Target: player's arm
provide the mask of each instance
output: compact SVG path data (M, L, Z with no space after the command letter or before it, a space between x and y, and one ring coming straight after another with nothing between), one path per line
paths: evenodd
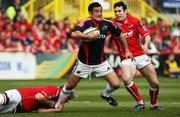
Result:
M47 109L45 108L42 108L38 109L39 114L40 113L51 112L58 112L62 110L62 109L51 108Z
M55 106L55 104L56 102L52 100L47 99L45 96L40 93L38 93L35 95L35 99L41 103L49 106L50 107L52 108L40 108L37 110L39 113L52 112L58 112L62 110L62 108L57 108L59 109L54 108Z
M134 24L136 27L139 33L144 39L143 50L144 48L144 53L147 53L148 52L149 44L151 40L151 38L148 31L146 27L143 23L138 20L137 19L134 23Z
M145 53L147 53L148 52L149 44L151 40L151 39L150 35L146 35L144 38L145 41L143 47Z
M47 99L45 96L40 93L38 93L35 95L35 99L41 103L49 106L53 108L54 108L55 104L55 101Z
M109 35L106 37L104 49L105 53L112 54L118 54L118 50L116 48L112 48L112 46L110 49L109 45L111 42L110 41L112 37L113 36Z
M126 38L121 32L120 37L120 41L123 45L125 49L125 57L128 58L132 58L133 60L133 56L128 47L127 40L126 42Z
M97 39L98 35L99 34L95 33L83 34L81 31L77 30L72 32L71 31L71 36L74 38L87 40L92 39Z

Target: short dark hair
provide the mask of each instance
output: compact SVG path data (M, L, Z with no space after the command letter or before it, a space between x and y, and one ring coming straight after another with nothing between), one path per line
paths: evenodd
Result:
M127 9L127 5L123 2L118 2L114 4L114 8L119 7L123 6L122 7L124 11L125 10Z
M88 11L92 12L94 7L102 7L101 4L98 3L98 2L94 2L90 4L89 3L88 10Z

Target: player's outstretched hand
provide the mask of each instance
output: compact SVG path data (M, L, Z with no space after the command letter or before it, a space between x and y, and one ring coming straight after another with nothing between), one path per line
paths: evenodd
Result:
M143 50L146 55L148 52L148 46L143 46Z
M132 54L128 49L127 51L126 49L125 54L126 59L131 58L133 61L134 59L134 58Z

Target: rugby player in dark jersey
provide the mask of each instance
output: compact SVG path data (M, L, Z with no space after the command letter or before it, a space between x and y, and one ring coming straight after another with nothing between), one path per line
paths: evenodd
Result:
M73 38L81 39L82 41L79 51L77 61L67 83L64 86L60 93L60 95L57 102L55 106L56 108L60 108L64 107L64 100L71 94L72 90L73 89L74 89L81 79L91 77L92 72L96 77L103 77L108 83L106 86L105 90L101 93L101 98L107 101L110 105L114 106L118 105L114 98L111 95L112 92L118 88L119 88L120 82L116 74L107 61L104 52L104 47L105 39L110 33L115 39L119 40L119 43L122 43L126 50L125 55L128 58L132 58L132 55L129 50L126 42L124 37L121 35L121 31L118 27L113 24L113 22L102 18L102 6L97 2L92 2L88 7L88 9L90 17L80 22L74 29L71 34ZM96 27L100 32L100 34L95 33L84 34L83 31L91 27Z

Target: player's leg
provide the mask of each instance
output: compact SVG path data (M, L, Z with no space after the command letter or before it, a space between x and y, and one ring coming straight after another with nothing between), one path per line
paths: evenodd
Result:
M115 72L113 71L110 72L104 76L105 80L109 83L106 85L106 87L102 93L101 96L101 98L105 99L108 103L109 101L109 104L113 106L117 106L118 104L115 99L111 96L112 92L119 88L120 84L120 82Z
M106 86L106 87L102 93L101 96L102 99L106 100L109 104L113 106L117 106L117 102L111 97L111 93L118 88L119 88L120 82L116 74L112 68L111 68L110 64L106 61L105 62L101 64L94 67L93 67L92 71L95 72L96 77L98 77L103 76L108 83Z
M122 79L124 83L127 90L136 101L137 103L137 105L135 105L135 111L139 111L143 109L144 109L144 104L138 90L138 88L134 82L132 80L136 72L136 68L135 61L133 61L130 59L122 61L122 68L121 66L122 74Z
M75 66L74 67L74 68L69 78L67 83L65 84L60 92L60 94L58 98L58 100L55 105L55 109L56 108L62 109L64 105L64 104L68 98L68 97L72 95L72 88L73 90L82 78L87 78L89 76L91 69L91 67L82 63L79 61L77 61Z
M81 79L82 78L80 78L77 76L73 74L71 74L69 78L67 83L65 84L61 90L59 95L58 100L55 105L55 109L56 108L62 109L64 106L65 101L66 103L66 98L67 100L70 95L71 97L72 91L72 89L74 89Z
M106 86L105 90L103 91L103 95L107 97L109 97L113 91L119 88L120 84L119 78L118 77L114 71L112 69L112 71L105 75L104 78L108 83Z
M8 103L9 99L10 98L8 98L6 93L0 93L0 105L4 105Z
M16 109L19 104L21 101L21 96L18 90L14 89L10 90L5 91L5 93L1 93L0 95L0 98L3 98L1 96L3 96L4 99L1 99L0 100L5 103L2 104L1 102L0 107L0 113L6 113L11 112L15 113L17 109Z
M153 110L159 110L160 108L161 107L157 104L157 100L159 92L159 80L157 79L157 75L155 70L152 64L148 64L148 65L141 69L140 70L140 71L147 80L149 84L149 92L151 103L151 107L149 107Z

